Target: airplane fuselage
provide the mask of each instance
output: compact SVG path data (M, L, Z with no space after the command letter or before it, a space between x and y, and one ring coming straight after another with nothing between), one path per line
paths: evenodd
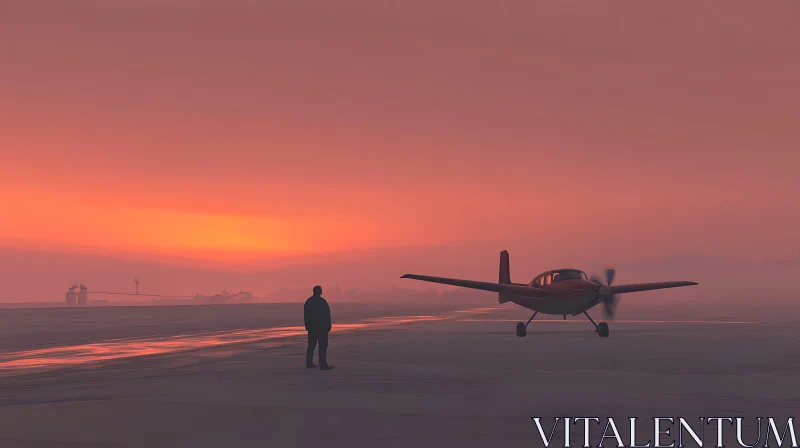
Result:
M597 284L582 279L571 279L537 288L546 293L546 297L532 297L517 295L507 295L506 300L540 313L556 315L578 315L600 303L600 296Z

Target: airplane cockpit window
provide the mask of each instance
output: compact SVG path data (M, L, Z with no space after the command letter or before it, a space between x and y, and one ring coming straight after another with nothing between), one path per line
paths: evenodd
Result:
M576 279L580 280L581 279L585 279L585 275L581 271L573 270L568 270L558 273L560 281Z
M568 269L542 274L534 279L531 283L531 285L538 287L546 286L551 284L568 280L587 280L586 274L579 270Z

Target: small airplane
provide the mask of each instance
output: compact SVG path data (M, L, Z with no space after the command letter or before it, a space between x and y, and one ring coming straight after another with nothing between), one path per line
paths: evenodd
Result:
M528 325L538 313L564 316L565 321L568 314L574 316L583 313L595 327L598 336L609 337L608 323L603 322L596 324L587 311L602 302L606 316L613 319L618 302L618 294L695 285L699 283L684 281L619 285L612 286L616 269L610 268L605 271L605 283L596 277L589 279L583 271L572 269L558 269L545 272L536 277L528 284L512 283L510 278L509 257L507 250L500 253L499 283L495 283L411 274L406 274L400 277L468 288L497 292L499 303L511 302L534 311L527 323L518 322L516 329L516 336L525 338Z

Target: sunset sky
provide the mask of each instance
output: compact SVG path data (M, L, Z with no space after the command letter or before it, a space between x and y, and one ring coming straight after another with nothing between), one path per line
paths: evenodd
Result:
M416 257L441 257L439 273L458 274L447 264L466 265L460 254L494 254L503 248L538 259L530 268L547 268L547 262L617 261L687 256L750 260L800 255L800 35L798 2L695 2L382 1L118 0L110 1L0 0L0 247L3 266L25 266L5 277L57 275L56 292L82 266L40 268L36 260L59 254L78 254L92 273L101 264L133 259L166 265L234 271L268 269L280 260L339 260L394 257L398 250ZM496 262L493 257L464 268L475 270ZM195 290L194 285L170 285L173 291ZM392 279L405 272L380 272Z

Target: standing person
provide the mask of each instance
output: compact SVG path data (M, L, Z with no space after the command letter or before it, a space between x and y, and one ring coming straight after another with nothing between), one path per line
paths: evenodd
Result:
M327 359L326 355L328 343L328 334L331 329L331 319L330 308L326 300L321 296L322 292L321 286L315 286L313 289L313 295L305 301L304 310L304 315L305 327L308 332L308 345L306 359L306 368L312 368L316 367L313 363L313 356L316 345L319 343L319 356L320 370L331 370L334 366L327 365Z

